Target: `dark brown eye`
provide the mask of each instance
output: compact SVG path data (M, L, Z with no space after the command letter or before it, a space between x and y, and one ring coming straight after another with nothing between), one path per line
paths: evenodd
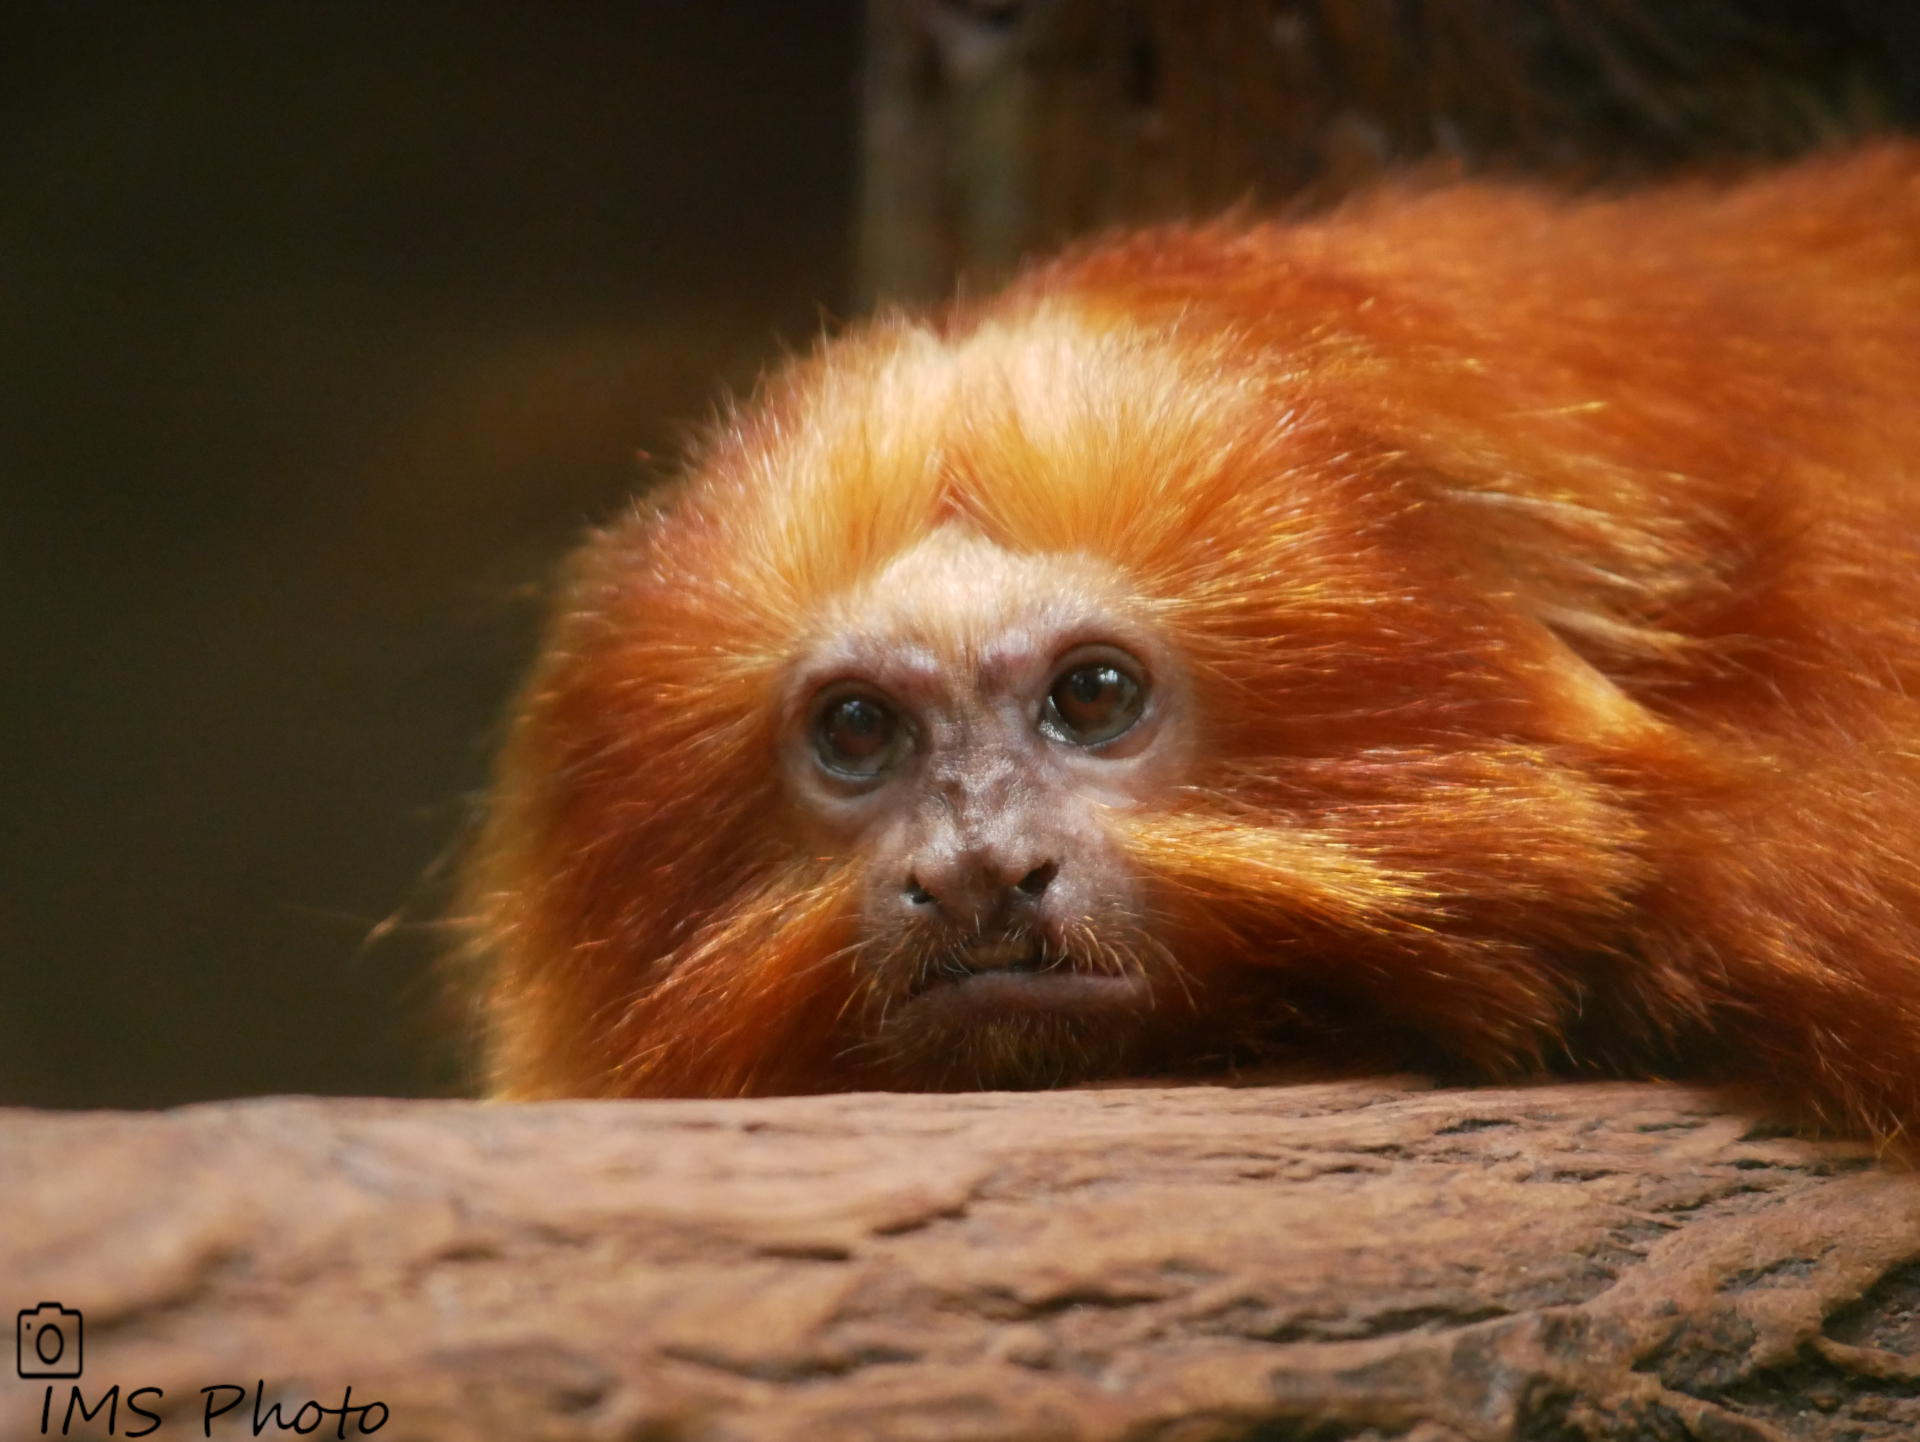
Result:
M1087 747L1109 740L1127 731L1142 714L1146 697L1145 688L1131 673L1112 662L1101 660L1075 666L1060 674L1047 696L1041 728L1056 739Z
M814 726L816 751L823 765L835 773L862 778L879 775L897 759L905 736L896 713L884 702L869 695L853 694L832 699L820 712Z

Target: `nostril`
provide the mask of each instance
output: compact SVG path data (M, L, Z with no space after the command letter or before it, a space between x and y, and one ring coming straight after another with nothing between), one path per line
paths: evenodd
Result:
M934 896L921 886L916 879L910 876L903 891L903 897L913 906L931 907L936 904Z
M1050 861L1029 872L1018 884L1018 890L1027 896L1036 897L1041 895L1058 873L1058 865Z

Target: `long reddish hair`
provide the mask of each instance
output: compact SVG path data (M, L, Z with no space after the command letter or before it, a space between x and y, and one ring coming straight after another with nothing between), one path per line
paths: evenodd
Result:
M863 970L851 859L810 850L772 763L782 669L832 603L940 526L961 523L1014 552L1088 554L1117 569L1190 670L1203 744L1175 804L1112 819L1156 899L1149 929L1205 1010L1242 972L1338 993L1490 1074L1566 1057L1641 1068L1690 1054L1791 1077L1819 1111L1893 1134L1920 1110L1920 639L1920 148L1885 144L1732 187L1683 186L1615 199L1563 200L1496 184L1374 197L1312 224L1166 228L1103 241L1027 273L1001 296L926 320L884 317L779 374L691 460L687 478L600 532L578 557L509 742L466 894L474 949L484 957L495 1088L505 1095L737 1094L887 1083L859 1046Z

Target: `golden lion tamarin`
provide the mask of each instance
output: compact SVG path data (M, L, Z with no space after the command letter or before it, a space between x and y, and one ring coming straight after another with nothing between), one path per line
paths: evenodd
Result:
M506 749L466 893L499 1096L639 1096L1043 1085L1105 1075L1203 1069L1324 1051L1499 1077L1553 1065L1755 1079L1825 1119L1891 1137L1920 1122L1920 148L1889 143L1729 186L1685 185L1622 198L1558 199L1495 183L1376 195L1317 222L1159 229L1096 243L930 320L885 317L788 368L708 441L683 480L594 537L579 555Z

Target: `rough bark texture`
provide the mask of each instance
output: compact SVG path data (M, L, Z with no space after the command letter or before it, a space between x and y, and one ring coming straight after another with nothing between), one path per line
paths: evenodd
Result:
M202 1436L203 1387L242 1384L249 1395L210 1435L250 1437L254 1386L291 1421L303 1400L385 1404L384 1437L556 1439L1405 1439L1409 1442L1915 1437L1920 1424L1920 1178L1879 1166L1865 1147L1784 1138L1712 1094L1634 1083L1444 1092L1393 1079L1303 1086L540 1105L275 1099L148 1114L0 1113L0 1280L22 1308L53 1299L85 1312L84 1400L143 1387L161 1437ZM0 1382L0 1437L38 1436L45 1382ZM51 1432L58 1434L73 1382L53 1382ZM117 1436L149 1425L123 1409Z

